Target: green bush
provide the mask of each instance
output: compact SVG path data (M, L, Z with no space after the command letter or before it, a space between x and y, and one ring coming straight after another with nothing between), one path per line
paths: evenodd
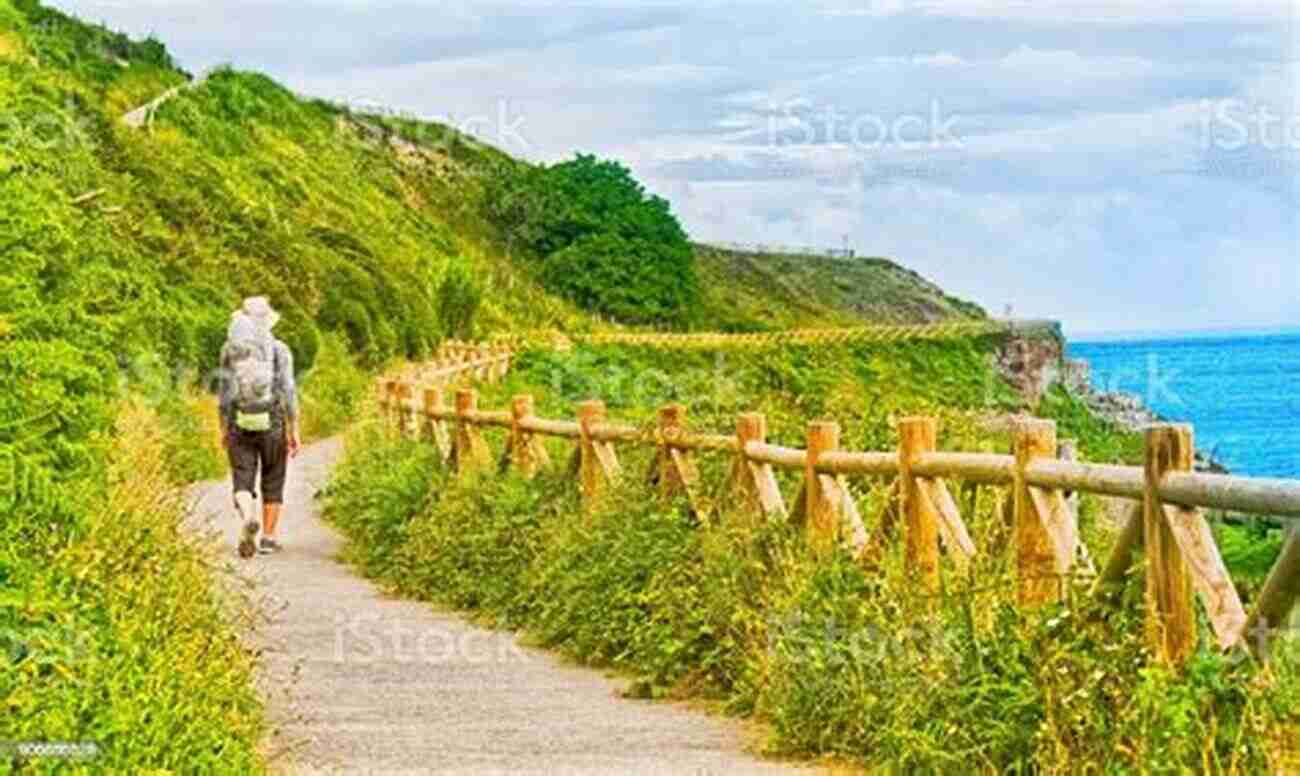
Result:
M452 263L438 288L437 296L438 314L441 332L448 338L463 340L473 339L475 319L483 301L483 289L466 268L460 263Z
M485 203L486 214L511 246L518 244L529 255L541 262L540 278L545 286L585 308L627 323L683 325L690 320L700 296L693 252L685 233L665 199L649 195L622 164L580 154L573 160L548 167L535 168L519 165L494 166Z
M689 312L697 297L690 250L686 245L660 244L641 238L628 238L616 233L602 233L583 237L548 256L543 262L541 277L545 285L570 299L583 308L600 312L620 321L631 323L680 323Z
M319 357L313 367L299 379L301 434L304 440L320 439L339 433L356 420L362 411L362 403L373 383L371 376L358 365L341 338L336 335L327 335L322 342Z

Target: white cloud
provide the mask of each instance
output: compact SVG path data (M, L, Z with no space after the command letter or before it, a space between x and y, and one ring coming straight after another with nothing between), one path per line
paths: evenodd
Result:
M949 52L941 52L936 54L915 56L911 59L912 64L920 66L943 67L953 67L966 64L965 60Z
M1054 0L1048 3L1037 0L916 0L912 8L930 15L955 17L1022 20L1063 24L1094 23L1126 25L1153 22L1185 23L1195 21L1274 21L1286 19L1294 15L1294 9L1289 0Z

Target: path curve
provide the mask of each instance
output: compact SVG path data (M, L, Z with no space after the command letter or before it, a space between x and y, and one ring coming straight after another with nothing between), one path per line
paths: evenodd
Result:
M737 724L677 706L619 698L617 683L594 671L569 665L550 653L518 646L512 634L477 628L455 615L436 611L426 604L390 598L335 559L343 540L320 519L316 496L342 452L335 439L308 447L293 465L281 530L284 552L245 563L233 560L237 529L226 483L211 483L197 488L195 526L211 530L238 574L253 585L270 618L255 637L263 651L260 681L274 728L266 748L275 766L289 773L464 774L772 774L802 770L747 754Z

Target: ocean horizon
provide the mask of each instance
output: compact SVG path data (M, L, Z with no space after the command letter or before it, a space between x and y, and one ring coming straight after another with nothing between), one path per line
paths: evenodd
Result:
M1202 339L1216 339L1257 336L1262 337L1300 335L1300 325L1295 326L1252 326L1165 330L1161 329L1100 330L1077 332L1065 331L1065 335L1070 342L1084 345L1125 341L1152 341Z
M1133 331L1085 334L1069 341L1067 356L1087 360L1091 366L1090 383L1099 390L1137 395L1147 406L1169 421L1191 423L1195 430L1197 448L1238 474L1273 477L1300 477L1300 327L1269 327L1183 331Z

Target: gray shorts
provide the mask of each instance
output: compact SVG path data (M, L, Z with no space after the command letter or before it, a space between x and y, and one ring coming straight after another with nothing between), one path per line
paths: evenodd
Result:
M228 453L233 476L233 488L235 493L246 492L258 494L259 474L263 504L283 504L287 474L288 452L284 431L278 427L266 432L231 431Z

